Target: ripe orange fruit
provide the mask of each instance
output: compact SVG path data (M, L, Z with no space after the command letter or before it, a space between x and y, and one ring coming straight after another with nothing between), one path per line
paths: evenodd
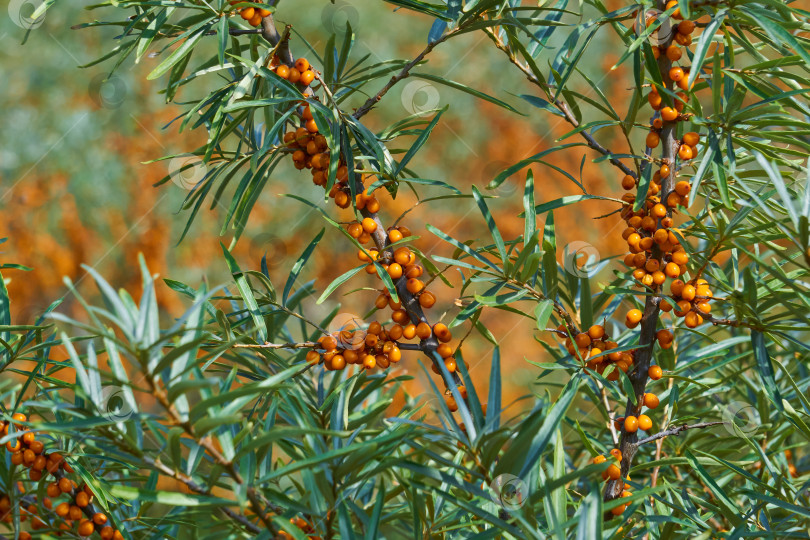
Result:
M679 157L684 161L693 159L693 151L691 146L685 144L680 146L678 153Z
M442 342L447 342L452 339L452 335L450 331L446 325L442 323L436 323L433 327L433 334Z
M435 305L436 299L435 295L428 291L423 291L419 296L419 302L422 307L428 309Z
M690 20L683 20L678 25L678 32L683 35L689 35L694 31L696 26L694 22Z
M679 60L682 56L682 50L678 46L678 45L674 43L667 47L666 51L666 55L670 60L674 62Z
M617 480L621 478L621 470L616 464L611 464L608 468L606 472L608 477L612 480Z
M622 185L623 189L628 190L633 189L635 186L635 180L632 176L628 175L625 175L622 180Z
M684 77L684 70L679 67L672 67L669 72L669 76L672 81L676 82L680 80Z
M310 64L307 59L302 57L302 58L297 59L295 63L295 66L298 71L302 73L310 68Z
M402 240L403 236L401 232L397 229L390 229L388 232L388 238L390 243L394 243L399 241Z
M643 414L638 417L638 428L644 431L649 431L652 427L652 421L650 417Z
M281 64L283 65L279 65L276 69L276 74L280 77L284 79L288 79L290 74L290 70L288 66Z
M588 333L589 337L593 340L599 340L605 336L605 330L603 326L599 325L593 325L588 329Z
M660 142L660 137L658 133L652 131L648 133L646 138L645 143L648 148L654 148L658 146ZM629 187L624 189L630 189Z
M75 499L75 504L81 508L88 506L89 502L89 498L88 494L83 491L77 493Z
M114 530L110 525L103 527L99 533L100 536L102 540L113 540Z
M424 283L416 278L412 278L407 280L406 286L407 290L412 294L416 294L420 292L424 287Z
M93 523L87 519L83 519L78 526L77 531L80 536L88 536L92 535L95 529Z
M301 73L298 83L305 86L309 86L315 78L315 74L313 70L308 70Z
M686 284L681 292L681 297L685 300L690 302L695 298L696 294L696 290L694 286L690 284Z
M600 464L605 462L606 460L605 456L602 455L598 455L593 458L592 461L593 464Z
M393 263L389 265L387 272L388 271L389 276L393 279L398 279L402 276L403 272L401 265L397 263Z
M420 339L427 339L432 335L432 330L430 326L426 322L422 321L416 326L415 333Z
M100 513L95 513L92 519L95 524L100 526L106 524L108 518L105 514L98 512Z
M61 502L54 510L58 516L63 518L68 516L70 508L70 505L66 502Z
M626 324L629 328L633 328L638 325L641 320L643 315L640 309L632 309L626 313Z
M643 397L643 401L645 406L650 409L654 409L657 408L660 402L658 397L654 394L650 393L645 393ZM653 367L658 367L658 371L661 368L657 366L651 366L650 369L651 371Z
M618 516L622 514L626 509L627 505L623 503L623 505L618 506L611 509L611 514L615 516Z
M577 345L580 349L584 349L590 346L592 341L590 337L587 333L581 333L576 335L574 340Z
M624 421L624 430L629 433L633 433L637 431L639 426L638 419L634 416L627 416Z
M367 217L362 220L362 227L364 231L370 234L376 231L377 227L377 222L371 218Z
M661 116L664 121L671 122L677 119L678 113L674 108L670 107L665 107L661 109Z

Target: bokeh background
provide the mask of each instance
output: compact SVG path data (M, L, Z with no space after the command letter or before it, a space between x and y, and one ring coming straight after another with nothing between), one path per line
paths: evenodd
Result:
M189 152L206 140L203 130L179 132L171 121L185 110L178 103L166 105L158 84L144 79L165 55L145 58L139 65L128 59L110 76L111 61L83 68L118 45L116 28L71 29L75 25L118 15L84 9L90 2L57 2L28 37L17 23L33 9L20 0L12 0L0 18L0 70L4 75L0 98L4 129L0 131L0 199L2 206L2 261L27 265L32 271L5 270L14 322L31 323L54 299L65 298L60 310L71 313L77 304L67 293L62 277L68 277L93 296L81 264L96 268L114 285L139 295L140 279L137 257L142 252L151 271L196 287L204 280L216 285L230 280L218 242L230 243L232 231L221 231L226 204L203 210L181 243L180 238L190 213L180 208L188 189L181 182L152 187L167 174L168 162L146 163L165 155ZM413 112L450 105L427 145L411 164L423 178L441 179L469 194L472 184L482 188L508 165L554 145L572 128L561 119L535 108L517 96L537 92L482 33L472 33L439 46L419 70L452 79L506 100L525 114L519 115L451 89L417 79L401 81L363 122L376 131ZM384 2L336 2L312 0L305 3L281 1L276 22L289 24L319 52L333 30L341 32L348 20L357 33L353 60L369 54L369 62L416 56L425 45L432 20L396 10ZM242 268L258 269L262 255L266 253L274 283L283 284L295 259L325 224L317 213L281 195L293 192L324 204L322 192L310 184L309 175L286 165L276 169L234 252ZM422 236L416 247L429 254L448 254L448 248L423 228L427 222L462 240L488 237L478 209L468 198L419 204L413 194L403 188L396 200L381 196L387 223L413 207L403 223ZM550 361L536 340L553 338L535 330L529 320L501 311L486 313L482 319L501 343L505 393L510 399L543 389L535 384L539 369L528 363ZM623 247L619 216L595 219L615 208L604 203L589 202L555 211L560 262L564 246L573 242L603 260L620 254ZM626 66L611 70L621 48L608 31L599 33L580 65L622 113L634 82ZM550 155L546 161L579 176L589 193L619 196L621 175L608 165L591 163L597 154L583 147ZM329 230L300 280L314 279L318 290L356 263L353 249L337 231ZM492 192L491 206L505 239L522 235L521 203L525 169ZM370 290L350 291L375 284L363 273L332 297L345 313L366 314L376 294ZM535 166L538 204L580 190L566 178L548 167ZM486 392L492 345L474 334L465 344L464 353L474 377ZM432 318L450 320L457 311L458 278L450 276L456 287L432 286L439 300ZM157 294L167 320L182 313L187 302L163 284ZM619 153L628 150L619 134L603 128L596 137ZM567 31L563 28L553 37L537 64L547 67ZM314 319L326 314L335 304L316 306L313 297L305 309ZM178 93L179 103L202 97L205 84ZM418 375L413 355L399 367ZM419 378L410 389L417 394L429 391ZM590 84L580 78L579 91L594 96ZM327 211L345 221L349 216L330 205ZM293 50L304 51L299 37L294 37ZM611 10L624 4L618 0L606 3ZM424 196L437 195L437 190L419 190Z

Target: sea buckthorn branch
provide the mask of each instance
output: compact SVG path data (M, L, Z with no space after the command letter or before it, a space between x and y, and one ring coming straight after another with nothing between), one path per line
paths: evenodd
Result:
M643 439L639 440L635 443L635 447L670 436L677 435L687 430L696 429L702 429L718 425L726 424L726 422L720 421L715 421L711 422L706 422L689 425L685 424L664 430Z
M368 263L367 273L387 272L394 284L399 302L391 302L398 335L404 334L395 316L398 312L412 322L408 326L416 329L415 334L404 336L410 340L416 334L421 340L416 348L430 357L434 373L441 374L434 351L443 359L457 386L464 386L456 369L453 350L447 342L453 337L445 325L430 325L422 307L431 307L436 297L427 292L423 283L417 279L423 272L412 252L404 246L394 251L392 246L409 234L402 234L404 227L386 229L378 213L380 206L373 194L369 194L364 182L364 176L348 170L348 162L341 155L335 182L329 194L340 208L352 208L362 217L362 221L347 226L347 232L361 244L360 258ZM372 342L371 348L352 342L350 352L339 346L343 331L334 336L325 332L320 341L326 351L322 354L313 349L306 357L310 365L322 363L329 369L343 369L347 363L362 363L365 368L388 367L390 362L398 362L401 357L396 335L390 335L377 323L373 323L376 330L366 337ZM295 149L292 156L296 169L311 168L315 185L327 186L326 172L330 153L340 149L330 149L318 129L308 105L302 103L298 110L304 125L284 135L284 142ZM335 106L339 118L343 121L353 122L363 114L347 119L339 109L330 89L306 59L301 58L280 73L277 66L275 74L304 86L303 97L312 95L310 84L317 79L325 95ZM379 347L376 335L385 338L385 348L375 351ZM367 250L361 246L372 240L377 250ZM402 250L407 251L408 264L404 262L398 253ZM451 398L445 397L451 409L458 407ZM270 42L277 41L277 33L269 31ZM443 39L431 44L429 50L454 33L450 32ZM285 67L291 56L280 60ZM266 17L262 23L269 25L272 19ZM409 70L403 70L400 78L407 76ZM358 336L346 336L350 342ZM397 82L393 79L388 88ZM304 79L304 72L310 78ZM392 238L394 232L399 238Z
M675 314L684 317L687 327L695 327L704 321L692 303L697 295L712 295L706 283L695 278L687 284L676 278L684 274L688 258L671 230L673 208L684 203L689 191L688 183L674 183L677 160L687 161L693 158L698 137L695 133L685 134L683 145L676 138L677 123L686 117L681 114L688 99L688 76L682 68L672 65L683 56L679 46L689 46L695 26L692 21L674 22L682 18L676 9L659 30L669 31L669 35L653 49L665 89L675 94L678 88L684 91L671 98L673 105L664 107L663 99L654 86L648 96L649 104L661 114L654 117L652 129L645 140L649 153L660 144L662 148L660 168L650 179L639 214L632 210L642 192L638 188L636 195L627 195L628 208L622 212L629 226L623 235L631 249L625 260L626 266L635 267L633 278L653 293L646 297L643 313L635 309L627 313L627 326L632 329L640 323L639 347L633 353L634 368L628 375L634 395L627 398L626 413L621 429L620 443L615 455L620 462L620 469L608 477L603 500L608 501L625 496L627 479L638 445L638 429L647 430L653 425L649 417L640 414L643 406L653 409L658 406L658 396L645 394L648 378L661 378L660 367L654 371L651 362L656 340L666 349L672 346L672 334L667 330L656 331L661 311L670 311L673 307L659 294L667 277L674 279L670 286L673 296L680 299ZM626 190L641 186L639 181L625 176L621 184ZM658 6L663 10L677 8L677 0L659 0ZM696 304L702 313L709 313L708 302ZM615 516L623 512L624 505L611 511ZM659 438L667 437L668 431L663 431Z
M190 477L165 465L158 459L154 459L147 456L142 456L145 463L169 477L184 484L193 492L203 495L209 495L212 491L200 485ZM251 532L257 534L263 530L253 523L245 516L227 507L220 507L222 512Z
M497 48L506 54L511 63L521 70L529 81L540 89L545 93L549 90L549 86L538 79L529 67L520 62L511 48L504 44L500 37L490 28L484 28L483 30L489 38L493 41ZM636 178L637 174L617 158L613 152L601 144L586 130L580 130L579 134L584 138L588 146L605 156L608 156L610 163L621 170L625 175L629 175ZM560 111L567 122L577 129L580 125L567 103L559 99L552 100L552 104Z
M395 84L410 75L410 71L417 65L437 46L458 33L468 25L478 20L477 18L473 17L465 24L460 25L454 29L447 32L437 39L431 42L412 60L401 69L399 73L395 74L375 95L367 99L352 115L355 119L359 119L370 111Z
M177 425L200 446L205 449L218 465L220 465L237 484L244 485L244 480L234 464L230 460L226 459L212 443L210 437L197 438L193 425L188 420L184 420L177 412L175 408L170 402L167 394L158 384L153 376L147 374L145 378L152 394L170 416L172 421ZM246 495L252 506L254 511L266 528L274 534L277 533L275 526L265 514L263 506L269 507L278 513L284 510L262 499L254 487L249 486L246 490Z

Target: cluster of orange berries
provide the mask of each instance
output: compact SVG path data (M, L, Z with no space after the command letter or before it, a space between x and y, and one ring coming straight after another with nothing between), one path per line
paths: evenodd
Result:
M301 517L294 517L289 520L291 525L295 526L305 534L307 534L307 538L311 540L321 540L320 536L314 534L315 530L311 523ZM279 531L278 537L286 540L296 538L291 534L284 531Z
M678 8L678 0L670 0L665 7L668 12L671 9L676 8L671 15L671 19L681 21L672 28L675 32L671 43L665 47L661 46L653 46L653 53L657 59L662 53L673 62L677 61L682 57L683 51L679 47L688 47L692 42L692 34L697 26L692 20L684 20ZM648 28L658 19L654 16L649 16L646 21ZM661 29L660 26L656 31L659 35L659 40Z
M377 309L390 307L393 324L387 330L377 322L372 322L366 330L346 330L320 338L319 343L324 352L313 350L307 354L307 360L313 364L322 361L328 370L342 370L349 364L357 364L366 369L386 368L402 359L397 340L404 338L425 340L434 335L440 343L436 349L449 372L454 373L457 367L453 357L454 349L448 342L452 340L452 335L446 325L439 323L432 327L425 321L412 321L410 316L399 301L395 302L387 289L383 289L374 303ZM367 264L366 273L377 276L377 266L373 263L378 263L394 282L405 279L405 289L417 299L422 308L429 309L436 303L436 296L426 289L425 283L421 279L425 269L418 263L416 254L406 246L395 245L411 235L411 231L405 226L390 227L386 232L385 245L394 247L381 252L377 249L359 249L358 258ZM309 104L302 103L301 116L302 126L283 135L283 142L292 152L293 163L298 170L310 169L314 185L327 186L331 155L326 138L320 134ZM376 178L372 175L363 175L361 182L363 189L352 198L348 166L340 155L336 173L336 180L328 194L339 208L355 207L375 215L380 209L379 200L364 187ZM281 64L275 68L277 74L291 81L306 85L312 82L314 74L308 60L299 57L293 69ZM365 217L360 221L354 221L346 226L347 233L362 245L370 243L379 226L377 221L371 217ZM457 407L451 395L445 399L454 411ZM434 363L433 370L437 373L441 372Z
M618 449L613 449L610 452L612 462L602 474L603 480L617 480L621 479L621 472L620 465L622 458L622 452ZM614 508L610 511L614 515L621 515L626 509L629 503L625 503ZM630 497L632 494L630 485L625 482L621 498ZM602 455L597 455L592 460L592 464L600 464L604 463L609 459ZM624 480L630 480L629 476Z
M618 369L626 373L633 363L632 351L613 352L607 353L612 350L618 348L618 344L610 339L602 325L593 325L585 332L581 332L571 337L566 326L562 324L557 328L558 332L567 336L564 343L569 353L587 361L586 367L597 372L601 375L610 364L614 365L617 369L612 370L608 375L609 380L614 381L618 379Z
M270 16L271 12L270 10L262 8L247 7L240 10L239 12L240 16L252 26L257 27L260 25L263 18ZM229 0L230 5L234 5L243 1L244 0Z
M306 58L298 58L292 68L284 64L275 65L275 73L280 77L292 83L298 84L305 87L310 85L317 76L313 67Z
M70 473L74 471L64 458L57 452L45 452L44 444L36 438L35 434L29 431L6 443L6 448L11 454L11 465L21 465L29 469L28 478L38 483L46 472L54 475L58 481L49 483L46 489L47 497L43 498L42 504L46 509L51 510L60 518L62 522L49 524L37 515L37 505L30 504L21 515L21 522L31 515L31 529L36 530L55 527L61 531L72 531L75 525L77 534L82 537L90 536L97 531L103 540L123 540L123 535L108 524L108 518L105 514L97 512L87 519L85 512L94 495L86 484L80 486L74 481L64 476L64 472ZM5 495L0 498L0 511L5 522L11 522L10 499ZM15 422L27 422L27 416L21 413L15 413L12 417L14 428L19 431L24 430L24 426ZM62 502L53 508L53 500L66 494L71 498L71 502ZM8 435L11 423L2 421L2 436ZM31 539L30 533L23 531L19 533L20 540ZM21 492L24 492L21 483L17 483Z
M328 370L342 370L348 365L360 365L365 369L370 370L376 368L386 369L393 363L397 363L402 359L402 354L397 342L404 335L404 329L397 323L386 330L380 323L375 321L369 324L367 330L357 329L344 329L329 335L323 336L318 341L323 353L313 350L307 353L307 361L314 365L323 361L324 367Z

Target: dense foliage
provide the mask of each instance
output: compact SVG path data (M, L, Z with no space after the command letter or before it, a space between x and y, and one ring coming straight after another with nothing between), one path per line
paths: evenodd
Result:
M796 2L771 0L681 0L640 2L459 0L388 0L407 24L423 24L427 41L412 59L383 59L355 53L356 34L349 22L315 44L274 20L277 2L128 0L97 3L80 27L116 27L119 33L101 62L112 71L155 55L159 60L147 78L179 113L172 126L206 132L206 144L182 154L165 156L169 174L160 182L185 188L186 234L206 207L224 209L222 259L234 279L220 286L164 279L186 306L183 316L171 320L158 306L155 277L141 259L141 290L126 292L88 266L101 300L85 300L73 282L67 285L84 310L77 316L61 312L58 301L31 326L12 322L5 287L0 293L0 357L4 458L0 463L0 507L9 539L60 534L108 538L806 538L810 535L808 353L810 330L810 142L806 126L810 108L810 14ZM514 159L480 186L461 190L452 177L423 178L418 159L449 108L430 103L435 88L470 95L505 115L548 116L571 127L557 144ZM262 194L284 163L293 163L302 187L288 195L288 204L311 210L324 227L314 238L297 238L285 281L272 280L267 257L254 269L233 256ZM474 33L503 55L524 94L487 92L428 70L430 57L446 43ZM482 322L482 314L496 310L532 320L537 345L525 356L537 375L536 393L511 405L502 398L501 336ZM628 253L595 254L560 242L554 210L598 200L612 210L598 218L607 234L626 239ZM384 202L407 192L439 209L470 201L475 209L463 219L484 225L489 237L477 238L390 213ZM605 97L611 66L598 73L579 64L607 34L623 45L614 68L628 68L630 86L618 102ZM371 119L395 87L419 80L429 105L382 127ZM605 193L587 191L580 170L558 168L547 156L574 149L616 176ZM333 262L342 275L320 289L302 276L328 232L345 246ZM493 194L518 173L525 179L520 216L493 212ZM492 343L490 376L484 381L471 375L463 344L477 337ZM335 297L353 289L369 297L367 314L345 314ZM418 399L402 389L417 368L426 374L435 399ZM579 193L551 200L542 188L551 177L575 184ZM49 0L23 21L33 32L39 17L61 6ZM517 218L522 232L511 237L502 225ZM461 58L459 70L475 71L475 57ZM452 289L453 305L441 306L444 289ZM301 8L299 18L321 16Z

